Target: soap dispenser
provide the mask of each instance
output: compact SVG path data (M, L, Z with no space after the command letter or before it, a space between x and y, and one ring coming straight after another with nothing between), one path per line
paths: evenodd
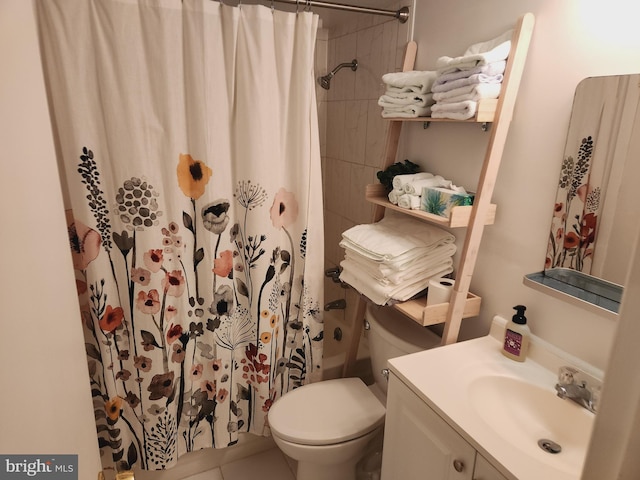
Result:
M505 356L513 360L521 362L525 361L527 355L529 343L530 330L527 324L527 320L524 314L526 308L523 304L513 307L516 311L511 320L507 325L505 329L504 342L502 352Z

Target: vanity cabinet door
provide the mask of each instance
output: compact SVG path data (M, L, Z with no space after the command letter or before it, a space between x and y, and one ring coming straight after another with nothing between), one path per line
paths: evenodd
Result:
M457 433L402 382L395 375L390 375L387 403L382 468L382 480L473 480L475 449Z
M473 480L509 480L503 475L494 467L483 457L479 453L476 457L476 462L474 471Z

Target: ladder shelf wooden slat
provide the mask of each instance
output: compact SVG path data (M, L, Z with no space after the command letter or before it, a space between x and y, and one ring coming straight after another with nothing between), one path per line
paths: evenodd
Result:
M466 227L469 223L471 215L472 206L456 206L452 208L450 217L445 217L429 213L425 211L409 209L403 208L391 203L388 199L385 187L381 184L371 184L366 187L365 197L367 201L391 210L399 211L407 215L412 216L436 225L451 228ZM491 204L486 216L485 225L493 224L495 220L496 208L496 204Z
M445 322L449 306L449 302L439 304L427 305L426 297L422 297L417 299L404 302L393 305L393 307L422 326L427 326L441 324ZM481 297L475 295L468 291L463 314L463 318L475 317L479 314L481 302Z

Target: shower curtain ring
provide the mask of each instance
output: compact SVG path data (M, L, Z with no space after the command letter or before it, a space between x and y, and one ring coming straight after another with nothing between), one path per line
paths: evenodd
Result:
M310 12L311 10L311 0L306 0L306 3L305 12Z
M299 0L296 0L296 14L300 13L299 12Z
M271 0L270 6L272 13L275 11L274 0Z

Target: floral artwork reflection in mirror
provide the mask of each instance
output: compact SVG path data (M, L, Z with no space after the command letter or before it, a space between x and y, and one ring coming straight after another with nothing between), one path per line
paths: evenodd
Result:
M590 184L591 161L594 149L594 141L592 135L581 139L576 156L566 155L563 161L549 239L545 268L563 267L589 273L593 254L601 190L599 185L595 186Z

